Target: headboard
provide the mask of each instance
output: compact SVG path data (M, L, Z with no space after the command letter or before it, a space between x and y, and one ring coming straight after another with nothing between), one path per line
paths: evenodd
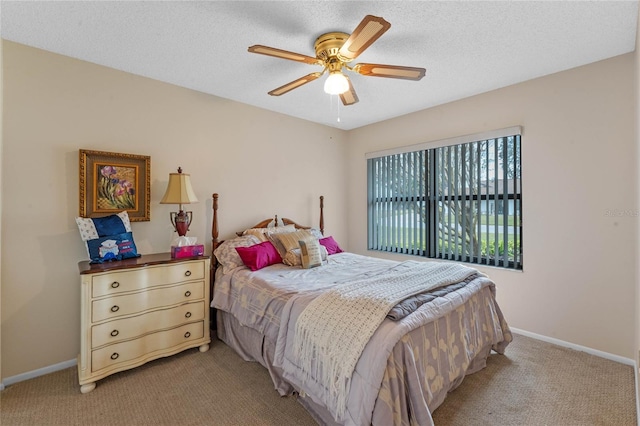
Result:
M219 239L219 232L217 210L218 212L218 200L219 196L217 192L212 194L213 202L212 204L213 208L212 239L211 266L214 273L217 266L217 262L213 253L218 246L222 243ZM250 227L246 228L266 228L270 223L274 222L275 226L278 226L278 217L276 214L273 218L265 219ZM324 234L324 216L323 212L324 206L324 196L319 196L320 204L319 228L321 233ZM285 225L293 225L298 229L308 229L311 227L301 225L290 219L286 218L282 218L282 223ZM240 236L243 232L240 231L235 233Z

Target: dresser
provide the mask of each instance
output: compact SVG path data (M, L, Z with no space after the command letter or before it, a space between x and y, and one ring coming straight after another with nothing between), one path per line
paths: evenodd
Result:
M199 347L200 352L208 351L210 342L209 319L209 274L210 260L208 256L173 259L169 253L142 255L138 258L92 265L87 261L79 263L81 282L81 345L78 360L78 375L82 393L90 392L96 387L96 381L111 374L139 366L151 360L172 355L189 348Z

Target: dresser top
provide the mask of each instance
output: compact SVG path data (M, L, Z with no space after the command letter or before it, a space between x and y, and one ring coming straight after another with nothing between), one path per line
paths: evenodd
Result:
M149 254L134 258L117 261L112 261L96 264L91 264L90 261L82 261L78 263L80 274L89 274L108 271L142 267L153 265L161 264L176 263L193 260L209 259L209 256L198 256L183 258L172 258L170 253L158 253L154 254Z

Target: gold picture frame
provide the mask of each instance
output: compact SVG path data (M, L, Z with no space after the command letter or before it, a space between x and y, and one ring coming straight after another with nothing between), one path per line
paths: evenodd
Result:
M80 191L79 204L79 216L91 218L106 216L126 210L131 221L150 221L150 156L115 153L80 149L79 154L79 168L80 172L79 187Z

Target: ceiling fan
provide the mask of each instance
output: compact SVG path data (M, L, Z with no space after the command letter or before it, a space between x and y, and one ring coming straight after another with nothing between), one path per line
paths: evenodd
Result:
M391 24L382 18L370 15L366 15L351 35L341 32L331 32L323 34L317 38L314 45L316 58L309 56L262 45L255 45L248 48L249 52L261 54L323 67L322 71L309 74L268 92L271 96L279 96L317 79L328 71L329 75L324 86L325 93L338 94L343 104L347 106L358 102L358 98L349 78L341 71L345 69L366 76L371 76L412 80L420 80L425 74L426 69L413 67L363 63L359 63L351 67L346 65L357 57L390 28Z

